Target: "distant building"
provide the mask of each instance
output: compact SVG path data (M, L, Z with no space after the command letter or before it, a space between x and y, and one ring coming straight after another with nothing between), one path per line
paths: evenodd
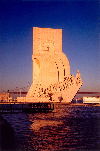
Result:
M9 100L9 93L0 93L0 102L8 102Z
M0 93L0 102L8 102L12 101L12 97L10 97L9 93L7 93L3 92L5 93Z
M100 104L100 96L95 96L97 97L83 97L83 103L88 103L91 104L89 103L93 104L92 103L99 104Z

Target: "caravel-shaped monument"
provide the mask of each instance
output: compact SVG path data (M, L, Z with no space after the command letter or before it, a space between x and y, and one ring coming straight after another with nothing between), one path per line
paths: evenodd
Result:
M33 63L33 82L26 96L27 97L18 97L17 100L23 102L50 102L48 101L57 102L71 102L74 97L83 83L81 80L80 76L81 76L78 70L77 71L76 77L75 77L72 75L70 75L70 67L68 59L64 53L62 51L62 29L41 28L37 27L33 27L33 53L32 57Z

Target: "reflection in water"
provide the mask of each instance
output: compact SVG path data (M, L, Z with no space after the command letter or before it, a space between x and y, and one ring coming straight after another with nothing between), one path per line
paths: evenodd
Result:
M39 131L41 127L42 128L44 127L47 126L45 127L50 126L58 126L58 125L63 123L59 121L60 122L55 121L45 120L34 120L34 123L31 125L30 125L34 131Z
M100 150L100 106L76 106L72 105L56 104L55 109L53 113L46 113L26 114L22 113L8 114L4 114L3 117L10 123L13 128L15 132L16 142L16 149L31 150L60 150L73 149L80 150L78 149L91 150Z

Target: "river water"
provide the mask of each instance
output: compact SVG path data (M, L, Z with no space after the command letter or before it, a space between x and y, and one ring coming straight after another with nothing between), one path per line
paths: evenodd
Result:
M59 104L55 104L55 108L53 112L47 113L36 113L32 114L20 113L11 113L3 114L3 118L7 120L8 121L15 132L15 149L18 150L52 150L50 151L57 150L100 150L100 106L79 106L75 105Z

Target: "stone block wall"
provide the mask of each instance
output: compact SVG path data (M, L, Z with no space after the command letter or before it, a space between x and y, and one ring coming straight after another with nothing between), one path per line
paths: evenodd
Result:
M29 96L33 97L36 93L37 96L37 88L38 86L38 90L47 88L52 84L62 81L63 81L64 77L69 76L70 76L70 69L69 62L66 56L62 51L62 30L60 29L42 28L34 27L33 30L33 53L32 57L33 63L33 87L32 85L27 95L29 98Z

